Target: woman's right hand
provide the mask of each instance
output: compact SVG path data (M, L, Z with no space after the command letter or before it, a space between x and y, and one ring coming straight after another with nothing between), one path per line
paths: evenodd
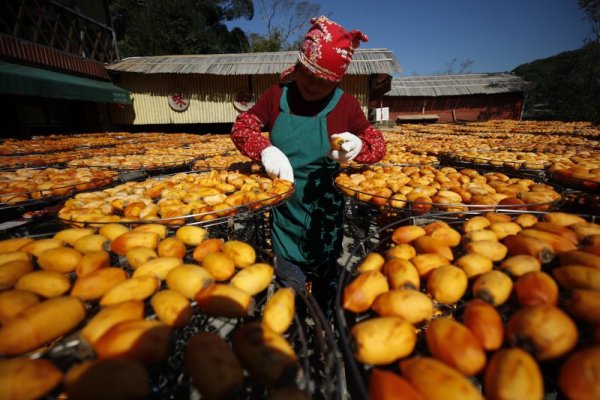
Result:
M286 155L281 150L274 146L270 146L261 151L261 161L267 173L270 178L279 178L294 182L293 169Z

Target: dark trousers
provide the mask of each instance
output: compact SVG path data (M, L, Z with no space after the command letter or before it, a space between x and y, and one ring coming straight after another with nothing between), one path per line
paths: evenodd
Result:
M305 290L311 294L319 305L323 313L326 317L331 315L333 310L336 291L338 280L338 268L336 260L328 260L317 265L312 264L302 265L283 259L278 259L276 263L278 274L284 281L285 285L295 288L297 290Z

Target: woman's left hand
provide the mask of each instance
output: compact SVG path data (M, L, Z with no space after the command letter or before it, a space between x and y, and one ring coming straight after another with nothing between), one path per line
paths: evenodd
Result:
M349 132L343 132L343 133L331 135L331 139L338 138L343 139L344 142L340 145L340 150L330 150L327 155L330 158L342 162L347 162L353 160L359 154L362 149L362 142L360 138L353 134Z

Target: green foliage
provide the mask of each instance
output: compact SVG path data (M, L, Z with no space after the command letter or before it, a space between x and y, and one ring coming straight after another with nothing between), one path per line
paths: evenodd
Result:
M517 67L513 72L530 83L524 107L524 118L537 119L572 121L589 121L599 124L600 118L600 43L595 42L587 44L579 50L565 52L549 58L534 61Z
M591 24L593 32L596 36L596 42L600 43L600 0L578 0L579 7L585 12Z
M278 35L268 36L269 35L250 34L249 40L250 42L250 47L253 52L276 52L281 50L281 40Z
M310 25L310 18L320 16L320 4L302 0L255 0L260 18L265 24L266 33L263 35L255 34L251 34L250 43L250 51L254 52L273 51L285 51L298 49L306 31Z
M235 28L229 31L224 22L241 18L252 19L254 12L252 0L110 0L110 6L113 16L113 23L116 34L121 57L163 55L232 53L241 52L249 46L247 37L241 29Z
M461 74L470 73L473 62L471 59L465 59L459 62L458 58L454 58L449 62L448 62L443 70L439 70L433 75L446 75Z

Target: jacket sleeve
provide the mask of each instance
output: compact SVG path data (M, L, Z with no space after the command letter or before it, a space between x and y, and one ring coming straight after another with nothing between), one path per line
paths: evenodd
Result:
M382 160L386 151L386 144L382 134L379 130L374 127L369 125L362 133L357 135L362 140L362 148L360 153L354 160L355 162L363 164L372 164Z
M277 95L278 85L274 85L268 89L258 100L255 105L246 112L239 114L232 127L231 138L234 144L241 153L260 163L262 150L272 145L269 139L262 135L262 130L271 127L276 116L273 111L278 109L273 106L278 100Z
M243 154L249 157L255 161L261 162L261 151L270 146L271 144L268 138L264 137L261 132L262 130L263 124L258 117L250 111L239 114L233 125L231 134L230 136L237 149Z
M348 126L350 132L358 136L362 142L362 147L361 151L354 161L361 164L372 164L382 160L386 151L386 144L382 132L370 124L365 115L358 101L353 96L349 96L349 102L348 115L352 116Z

